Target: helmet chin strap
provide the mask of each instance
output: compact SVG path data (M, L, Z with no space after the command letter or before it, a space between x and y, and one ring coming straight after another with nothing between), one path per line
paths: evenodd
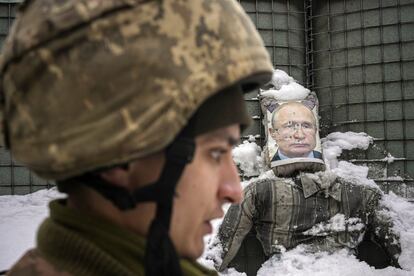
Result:
M166 149L166 162L159 178L156 182L137 189L131 192L123 188L114 186L103 179L93 174L87 174L81 177L81 181L86 185L94 189L108 199L121 210L128 210L134 208L139 202L156 201L156 215L152 222L148 232L145 259L145 267L146 275L154 276L167 275L182 275L178 257L173 244L170 238L169 233L172 211L174 195L177 184L187 164L191 163L194 156L195 148L195 142L191 135L184 135L189 131L185 131L178 135L175 139Z
M157 206L156 216L152 222L148 233L147 240L145 263L146 275L182 275L178 257L169 235L170 224L171 220L173 202L176 186L183 172L186 165L192 161L195 150L195 144L194 139L190 139L179 135L172 144L166 149L166 162L160 177L158 181L154 184Z

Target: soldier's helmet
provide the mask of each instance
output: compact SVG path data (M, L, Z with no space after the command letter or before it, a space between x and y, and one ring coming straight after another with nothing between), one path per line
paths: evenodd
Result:
M21 7L4 48L0 63L0 86L5 123L4 129L8 143L14 158L44 178L55 179L66 179L95 169L123 163L158 151L169 145L201 104L212 95L236 83L244 89L252 89L268 81L271 77L272 67L262 41L250 20L236 1L223 0L159 1L124 0L89 1L85 0L58 1L50 0L26 1Z

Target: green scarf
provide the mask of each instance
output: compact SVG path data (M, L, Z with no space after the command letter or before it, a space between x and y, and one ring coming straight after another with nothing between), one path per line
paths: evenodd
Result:
M37 238L37 247L40 253L57 268L61 270L70 272L76 275L144 275L145 239L106 220L83 214L77 210L66 207L64 200L55 200L50 203L50 217L44 221L39 230ZM195 262L185 259L181 259L180 264L184 275L217 275L217 272L210 270Z

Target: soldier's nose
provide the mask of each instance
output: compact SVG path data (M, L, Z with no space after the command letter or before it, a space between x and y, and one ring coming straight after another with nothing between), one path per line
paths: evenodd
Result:
M231 160L226 168L223 168L223 173L218 193L219 193L219 197L222 202L239 203L242 201L243 197L242 189L238 172L237 168L233 161Z

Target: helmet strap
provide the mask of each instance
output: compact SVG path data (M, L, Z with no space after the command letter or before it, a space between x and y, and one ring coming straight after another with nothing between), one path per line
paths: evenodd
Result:
M145 259L145 265L146 275L182 275L178 257L171 240L169 236L169 231L171 219L173 202L176 186L184 170L186 165L192 161L195 150L195 143L194 138L189 138L193 135L188 135L187 131L182 131L166 149L166 162L159 178L156 182L137 189L131 192L123 188L112 185L94 173L89 173L79 177L79 181L98 192L110 201L121 210L128 210L134 208L139 202L156 201L156 215L152 222L148 232Z
M173 202L176 186L183 172L186 165L192 161L195 150L195 144L194 139L179 135L170 146L166 149L166 163L159 179L154 185L157 205L156 216L152 222L148 233L145 260L145 267L146 275L182 275L178 257L169 235L170 223L171 219ZM143 190L142 195L144 196L146 191Z

